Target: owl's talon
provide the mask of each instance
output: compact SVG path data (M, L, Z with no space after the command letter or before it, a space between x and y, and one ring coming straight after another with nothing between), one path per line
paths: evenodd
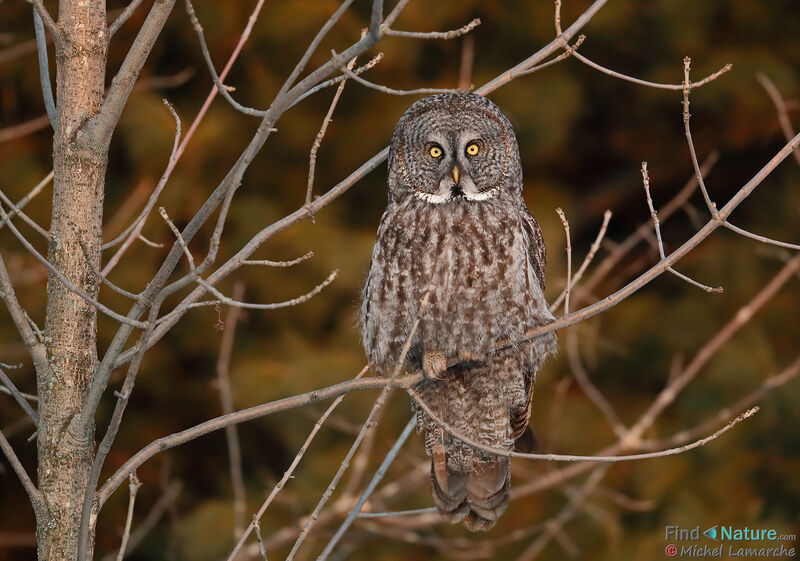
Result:
M422 361L423 365L423 374L427 379L436 380L440 380L447 368L447 360L444 354L438 350L429 350L424 352Z

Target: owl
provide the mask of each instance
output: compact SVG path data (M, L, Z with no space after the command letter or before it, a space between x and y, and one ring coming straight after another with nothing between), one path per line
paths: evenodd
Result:
M521 339L527 329L554 321L544 297L545 248L540 228L524 202L521 164L517 142L510 122L493 102L477 94L443 94L427 97L414 103L399 120L392 138L388 162L388 205L382 216L363 293L360 328L366 353L380 375L392 375L413 330L405 366L425 374L414 392L434 414L461 435L479 443L506 450L530 451L532 436L528 428L535 375L543 361L557 349L553 332L494 352L497 341ZM510 459L469 445L442 427L414 401L419 431L424 432L426 450L431 459L432 496L441 514L453 523L462 521L469 530L489 530L507 507L510 487Z

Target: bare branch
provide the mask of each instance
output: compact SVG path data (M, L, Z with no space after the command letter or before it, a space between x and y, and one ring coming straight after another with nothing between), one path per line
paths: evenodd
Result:
M51 16L42 2L42 0L26 0L32 4L35 11L40 17L47 30L53 36L54 40L59 40L61 37L61 30Z
M723 223L728 217L800 143L800 133L787 144L754 176L745 184L717 214L717 218L713 218L681 246L630 283L600 301L558 319L551 323L528 330L520 341L499 341L492 350L499 350L513 344L529 340L546 333L567 327L607 310L637 291L669 268L698 245Z
M259 552L263 561L268 561L260 528L260 523L254 519L254 529L256 534L258 546L259 548Z
M342 80L339 85L335 93L319 130L312 145L309 156L309 166L305 204L310 205L312 199L314 178L316 166L317 154L334 112L342 93L347 80ZM346 67L348 71L352 70L356 60L355 58L348 63ZM312 214L310 219L314 220L314 215Z
M759 408L755 407L743 413L726 425L712 434L689 444L655 452L636 454L614 455L577 455L555 454L522 453L486 445L464 435L443 420L431 410L429 406L422 401L418 393L410 387L405 390L434 421L454 437L473 447L500 456L522 458L532 460L540 460L566 462L578 462L582 461L601 462L611 462L632 461L656 458L680 454L701 446L717 438L732 428L737 424L755 414Z
M788 114L788 110L786 102L773 82L764 74L759 72L756 77L760 84L764 87L775 106L778 116L779 123L782 130L787 141L791 139L795 134L791 120ZM792 154L799 166L800 164L800 151L796 151Z
M800 245L784 242L749 232L732 224L728 221L725 221L723 225L727 228L741 235L769 245L795 250L800 250Z
M481 21L478 17L463 26L457 29L441 32L423 32L401 31L391 29L384 27L383 31L384 35L389 36L424 39L443 39L447 40L463 36L471 31L481 24Z
M338 84L348 79L347 75L341 75L334 78L324 81L309 89L304 93L297 97L292 103L289 108L292 108L303 100L317 92L333 85ZM383 53L379 52L364 65L354 69L352 73L359 75L377 65L383 59Z
M659 89L674 90L686 90L687 84L673 84L661 83L644 80L626 75L602 66L590 60L582 54L576 53L573 57L594 69L613 77L640 85ZM690 82L688 85L688 90L694 89L702 86L718 78L732 69L732 64L729 63L710 75L696 82Z
M98 503L101 507L111 494L129 474L155 455L230 425L248 421L275 413L311 404L321 400L334 398L354 391L386 388L403 388L418 382L422 379L421 374L398 378L394 380L383 378L371 378L347 381L324 388L303 393L214 418L179 432L161 438L151 443L135 454L108 479L98 492Z
M665 260L665 254L658 216L653 204L650 192L649 177L647 167L647 162L642 162L641 172L648 206L654 226L659 254L661 260ZM698 282L670 267L669 266L668 271L679 278L707 292L716 293L723 293L723 287L710 287Z
M714 416L693 428L679 431L670 438L641 442L640 448L646 450L657 449L666 446L676 446L690 441L700 435L704 434L711 427L716 426L722 422L729 422L731 418L749 409L764 399L769 393L796 378L800 372L800 359L798 359L781 372L766 378L760 386L754 391L738 400L733 404L722 409Z
M132 552L144 538L157 524L167 509L176 499L182 486L181 481L174 481L166 487L164 492L158 499L150 510L142 523L132 532L128 541L127 549L127 553ZM102 561L114 561L117 557L118 551L105 556Z
M578 270L573 276L570 284L563 290L550 307L550 311L554 312L566 296L568 289L573 289L581 279L585 271L592 261L596 253L599 249L606 232L612 213L610 210L605 210L603 222L599 231L588 252Z
M128 5L107 28L106 35L106 40L109 44L112 37L119 29L130 18L133 13L141 4L143 0L131 0Z
M229 373L236 328L241 315L241 310L237 307L229 307L224 322L224 327L217 364L217 376L220 399L223 414L229 414L234 412L232 392ZM232 487L234 496L234 539L242 533L246 506L246 497L242 470L241 449L237 430L235 424L225 428ZM233 295L234 300L241 300L244 294L244 284L240 281L234 286Z
M28 216L17 206L0 190L0 199L11 209L8 214L9 218L18 215L33 229L47 240L49 240L49 232L44 229Z
M241 105L230 95L229 90L222 82L214 67L205 38L203 29L197 17L193 6L190 0L184 0L185 7L191 23L200 43L202 53L208 69L216 86L217 90L233 108L242 113L247 115L261 117L267 116L267 111L263 110L259 110Z
M13 449L1 430L0 433L0 450L2 450L12 468L18 477L28 495L34 509L38 514L43 507L44 503L41 493L36 487L20 462Z
M325 561L332 552L334 548L352 524L359 516L364 505L382 479L391 464L416 425L416 419L413 415L398 438L395 442L357 502L341 525L318 558L318 561Z
M581 359L577 335L574 329L567 332L566 339L566 345L567 357L573 376L583 391L595 405L602 414L613 431L618 438L622 438L627 430L606 398L591 381Z
M75 285L62 273L55 268L46 258L41 255L8 219L8 215L0 205L0 216L6 221L7 225L14 235L32 255L46 267L66 288L89 304L93 306L99 311L120 322L134 327L145 328L146 324L136 320L130 319L115 312L104 305Z
M569 306L570 292L572 284L572 251L569 224L562 209L559 206L556 211L561 221L565 231L567 264L567 277L564 302L564 315L569 315Z
M116 561L122 561L125 555L130 534L131 527L136 496L141 483L134 472L129 475L129 501L126 521L120 548L117 554Z
M20 334L25 345L29 352L38 375L42 376L52 371L45 346L37 336L28 320L27 314L18 301L2 256L0 256L0 296L4 301L17 330Z
M254 516L250 526L244 531L226 561L233 561L236 557L241 549L250 533L258 526L258 522L263 516L269 506L280 491L286 484L308 448L311 442L325 422L342 401L344 398L344 393L337 397L335 401L330 405L317 421L303 444L300 448L290 465L284 473L281 479L274 487ZM358 381L369 369L370 365L366 364L362 369L353 379Z
M244 260L240 263L243 265L253 265L275 267L290 267L303 262L314 256L314 251L310 251L298 258L292 260L282 261L260 260Z
M332 495L339 481L348 467L349 463L367 432L375 426L375 417L383 406L392 388L391 384L385 386L381 391L360 431L324 493L304 525L302 530L285 561L292 561L297 552L316 522L322 509ZM414 321L393 371L388 378L389 382L395 381L404 364L424 312L428 304L433 285L429 285L421 301ZM411 390L410 386L407 390Z
M458 89L465 91L472 89L471 81L474 61L475 43L473 35L468 35L463 39L462 44L461 57L459 71Z
M4 371L0 367L0 381L14 398L20 406L30 418L35 426L38 428L39 422L39 416L33 409L25 398L25 397L16 387Z
M683 104L683 115L685 134L697 180L705 201L707 207L713 218L717 217L717 209L715 204L711 199L705 185L697 158L692 138L690 125L689 94L691 88L689 75L691 63L690 57L684 57L684 64Z
M169 111L176 123L176 127L173 142L173 146L167 166L154 190L143 209L131 225L126 228L122 233L112 240L102 245L102 249L107 249L114 246L127 237L125 243L109 261L103 270L103 276L108 275L118 262L125 250L140 233L143 225L161 193L173 170L177 161L181 129L181 122L179 117L170 103L164 98L163 102Z
M18 393L26 400L35 402L38 401L38 397L35 395L23 392ZM8 395L13 395L10 389L4 385L0 385L0 393L4 393Z
M431 94L442 93L464 93L457 89L427 88L422 88L406 90L399 90L371 82L367 80L347 69L343 67L342 73L357 82L367 87L387 94L400 96L405 95Z
M33 10L34 27L38 54L40 83L47 115L52 128L55 129L57 116L55 103L50 79L47 46L43 20L36 6Z
M8 214L9 218L13 218L15 216L16 212L22 209L34 198L41 192L41 190L53 179L54 173L52 169L31 191L16 203L16 205L9 205L13 208ZM0 228L6 225L6 219L0 221Z
M581 34L575 42L570 47L568 44L563 53L547 61L519 72L518 76L528 75L539 71L550 66L566 59L573 55L586 39L585 35Z
M163 0L154 2L146 19L139 31L118 72L115 76L102 104L100 111L85 124L84 136L91 141L96 142L101 146L108 146L113 132L118 122L124 107L144 64L156 41L174 5L176 0Z
M386 512L358 512L358 518L385 518L394 517L415 516L421 514L438 513L438 509L435 507L427 507L429 508L424 508L400 511Z

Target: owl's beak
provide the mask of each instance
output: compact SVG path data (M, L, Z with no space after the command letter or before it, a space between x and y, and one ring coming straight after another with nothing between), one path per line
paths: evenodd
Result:
M459 169L457 165L453 167L452 172L455 184L458 184L459 178Z

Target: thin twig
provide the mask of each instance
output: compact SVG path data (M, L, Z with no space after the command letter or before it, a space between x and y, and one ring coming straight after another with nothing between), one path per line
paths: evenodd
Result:
M586 39L585 35L581 34L574 43L570 47L568 44L563 53L545 62L531 67L519 72L520 76L532 74L568 58L573 55Z
M310 89L296 98L289 107L290 109L308 97L319 91L348 79L347 75L341 75L322 82ZM359 75L374 67L376 65L383 59L383 53L379 52L365 65L358 67L353 70L354 74Z
M676 446L690 441L700 435L704 434L711 427L716 426L722 422L729 422L731 418L749 409L761 401L771 392L798 377L800 373L800 357L779 373L766 378L758 388L730 405L723 408L710 418L691 429L685 429L675 433L672 437L656 440L643 440L638 447L644 450L651 450L661 448L665 446Z
M4 302L18 332L32 359L38 377L52 375L52 367L48 357L46 347L32 326L27 314L17 298L4 261L0 254L0 297Z
M106 40L109 44L112 37L126 21L130 18L133 13L139 6L142 2L142 0L131 0L128 5L107 28L106 35Z
M617 437L622 438L626 431L626 428L619 418L611 405L602 393L592 382L582 362L575 329L568 331L566 337L566 345L567 357L573 376L581 388L602 414Z
M490 446L479 442L464 435L443 420L431 410L429 406L422 401L418 393L411 388L406 388L406 392L418 403L433 420L454 437L475 448L500 456L522 458L532 460L540 460L566 462L578 462L585 461L610 463L625 461L634 461L657 458L680 454L702 446L722 435L740 422L750 417L758 411L758 407L751 408L737 417L729 423L710 435L686 445L649 453L614 455L579 455L557 454L522 453Z
M8 213L9 218L14 216L18 216L36 232L47 240L49 240L49 232L40 226L17 206L0 190L0 199L11 209Z
M660 229L660 223L650 193L649 176L647 168L647 162L642 162L641 172L648 206L654 226L659 254L661 260L665 260L665 252ZM679 272L670 266L667 270L674 275L689 283L710 293L723 293L723 287L711 287L698 282Z
M344 393L338 397L334 401L319 418L288 468L284 473L281 479L274 487L254 516L250 526L243 532L236 545L229 556L227 561L233 561L241 549L250 533L254 530L260 520L275 497L285 485L292 476L294 470L307 450L309 445L325 422L342 401L344 398ZM353 379L358 381L369 369L370 365L366 364L362 369Z
M39 415L33 409L25 398L25 397L16 387L4 371L0 367L0 381L14 398L20 406L31 419L34 425L38 428L39 424Z
M292 561L300 547L317 521L320 512L331 496L343 474L346 470L353 455L356 451L367 432L374 427L374 418L383 406L392 388L392 385L386 385L380 393L364 423L362 428L331 481L313 511L304 525L302 530L285 561ZM396 379L404 364L413 340L415 336L425 309L428 303L433 286L429 285L421 300L417 312L416 317L393 371L388 378L390 382Z
M457 29L441 32L423 32L401 31L390 29L384 26L383 33L387 36L401 37L423 39L443 39L447 40L463 36L471 31L481 24L481 21L478 17L463 26Z
M172 481L166 488L164 492L158 499L139 526L131 533L127 546L127 553L131 553L159 522L161 518L177 497L182 486L182 482L178 481ZM114 552L103 557L103 561L114 561L117 557L118 552Z
M244 106L238 102L230 95L228 87L223 84L215 69L204 34L203 28L197 17L193 6L191 0L184 0L186 11L189 16L192 26L199 40L202 54L215 85L218 91L232 107L243 114L262 118L267 116L267 111Z
M255 531L260 554L263 561L268 561L260 528L260 524L258 520L254 518L254 529Z
M413 415L388 453L357 502L349 512L347 517L340 526L318 558L318 561L325 561L348 529L359 516L364 505L385 474L391 464L416 425L416 419Z
M660 89L671 90L677 91L686 89L688 83L688 90L694 89L702 86L718 78L732 69L732 64L728 63L715 72L696 82L691 82L679 84L658 83L637 78L606 68L592 61L581 54L577 53L573 57L594 69L613 77L639 85Z
M603 239L606 233L609 222L612 216L612 212L606 209L601 227L587 254L576 273L572 277L572 281L559 295L550 307L550 311L554 312L566 296L567 289L573 289L581 279L586 270L591 263L600 247Z
M17 211L23 209L32 199L36 197L53 178L54 174L52 169L31 191L16 203L17 204L12 207L18 209L8 212L9 219L14 217ZM6 225L6 220L0 220L0 228Z
M400 96L409 95L427 94L448 93L464 93L459 89L436 88L421 88L405 90L396 89L374 83L365 79L351 71L343 67L342 73L357 82L367 87L387 94Z
M0 448L3 452L12 468L18 477L28 495L34 509L38 514L43 505L43 498L41 493L36 487L20 462L13 449L1 430L0 433Z
M232 392L229 373L235 335L237 325L242 314L241 309L237 307L229 307L224 322L224 327L217 364L217 375L221 406L223 414L231 414L234 410ZM242 468L241 449L237 429L234 424L225 428L231 479L234 498L234 540L242 533L244 526L246 503L246 498ZM244 283L240 281L235 284L233 291L233 298L239 300L244 296Z
M713 219L717 217L717 209L715 204L710 197L703 178L697 158L692 138L690 123L690 108L689 93L692 87L690 81L689 75L691 64L691 57L685 57L683 62L684 66L683 99L683 117L685 133L693 166L698 183L707 207Z
M142 322L125 317L115 312L104 305L75 285L68 279L34 248L30 243L9 220L8 215L0 204L0 216L5 220L7 225L14 235L33 256L40 262L71 292L79 297L99 311L120 322L138 328L145 328L147 324Z
M305 204L310 205L313 193L313 187L317 158L317 154L332 118L333 114L346 84L346 80L342 80L339 84L318 132L313 143L309 153L309 164ZM351 71L356 61L355 57L347 65L346 70ZM314 221L314 215L311 213L311 220Z
M38 54L40 83L47 115L52 128L56 130L56 122L57 116L55 103L51 84L46 40L43 20L36 7L34 7L33 12L34 27Z
M241 265L251 265L275 267L290 267L303 262L313 257L315 252L309 251L304 255L296 259L283 261L261 260L243 260Z
M60 29L49 13L41 0L26 0L32 4L34 9L41 18L46 28L53 37L55 41L60 40L61 36L61 32Z
M134 471L129 477L129 501L126 521L121 542L120 548L117 554L116 561L122 561L125 555L130 534L136 496L141 484Z
M800 250L800 245L785 242L777 240L753 233L736 226L726 220L723 225L727 228L743 236L766 244L793 250Z
M167 166L159 181L144 207L133 223L114 239L102 245L102 249L109 248L124 240L120 248L115 253L101 271L102 276L109 275L129 246L140 236L146 220L165 186L180 156L180 147L181 121L173 107L164 99L163 102L175 121L175 131L172 150Z
M791 139L795 134L791 120L788 113L786 102L773 82L764 74L760 72L755 75L762 87L764 87L775 106L778 116L779 123L782 130L787 141ZM800 151L796 151L792 154L799 166L800 164Z
M572 285L572 251L569 224L562 209L559 206L556 211L561 221L565 231L566 245L567 273L567 277L564 301L564 314L565 316L569 314L569 307L570 293Z
M426 508L414 509L409 510L385 512L358 512L358 518L387 518L396 517L415 516L421 514L426 514L437 513L438 509L435 507L430 507Z
M23 392L18 393L25 399L29 401L37 402L39 398L35 395ZM0 393L4 393L8 395L13 395L10 389L4 385L0 385Z

